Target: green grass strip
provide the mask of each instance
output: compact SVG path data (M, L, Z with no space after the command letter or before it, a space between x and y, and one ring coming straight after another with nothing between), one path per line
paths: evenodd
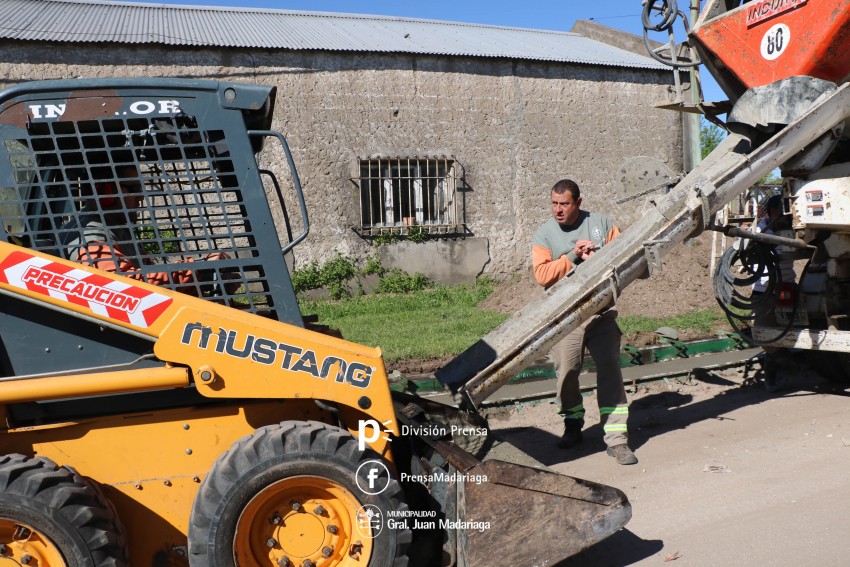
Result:
M643 332L652 332L661 327L670 327L679 331L690 329L709 334L718 329L728 327L727 321L721 309L718 307L662 318L639 316L618 317L617 321L622 332L626 335Z
M327 300L300 300L302 313L318 315L319 322L340 330L347 340L361 344L382 347L385 361L390 362L406 359L432 359L459 354L509 317L505 314L480 309L476 306L493 292L493 283L482 281L474 285L441 285L408 294L378 294L337 301ZM715 308L664 318L656 318L639 316L619 317L618 322L627 340L629 335L642 332L652 332L664 325L680 331L690 329L709 334L726 325L721 309Z
M479 309L475 307L492 292L493 286L488 281L472 285L438 286L410 294L379 294L338 301L301 301L302 314L317 314L320 322L340 330L347 340L365 345L382 347L385 361L439 358L460 353L506 319L509 315Z

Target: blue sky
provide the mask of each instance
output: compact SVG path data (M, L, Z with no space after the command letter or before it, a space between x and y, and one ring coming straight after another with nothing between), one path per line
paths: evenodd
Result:
M426 1L416 0L165 0L158 3L173 4L248 7L371 14L412 17L566 31L570 29L576 19L596 19L601 23L639 34L642 28L640 21L641 0L599 0L595 3L576 0L528 0L524 1L492 0L430 0Z
M577 19L592 20L607 26L642 35L641 12L641 0L426 0L174 0L159 0L164 4L245 7L370 14L444 20L562 31L569 31ZM726 98L704 69L702 73L706 100L713 101L722 100ZM685 40L682 22L676 21L677 42ZM690 3L686 0L679 0L680 8L686 8ZM659 41L667 41L665 36L650 36Z

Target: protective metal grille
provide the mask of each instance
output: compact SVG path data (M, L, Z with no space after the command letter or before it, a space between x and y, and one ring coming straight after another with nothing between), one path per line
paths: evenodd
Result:
M454 233L459 231L458 200L457 196L458 176L458 165L452 157L426 157L364 158L359 159L360 176L356 181L360 187L361 217L360 229L367 234L397 233L406 235L417 229L429 233Z
M28 247L183 292L277 318L246 205L230 156L224 130L200 130L192 117L181 115L163 119L129 118L29 123L26 138L5 141L15 186L0 188L0 215L8 239Z

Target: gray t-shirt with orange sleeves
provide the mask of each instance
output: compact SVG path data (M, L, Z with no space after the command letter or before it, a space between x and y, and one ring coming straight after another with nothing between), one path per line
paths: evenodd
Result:
M578 240L589 240L600 248L619 235L619 230L605 215L582 210L576 223L568 226L562 226L552 217L538 229L532 239L532 256L535 276L539 284L548 287L568 273L573 266L581 262L572 251Z

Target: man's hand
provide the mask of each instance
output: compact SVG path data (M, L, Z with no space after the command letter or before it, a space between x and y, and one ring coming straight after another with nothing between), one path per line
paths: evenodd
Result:
M578 240L573 248L573 252L577 258L579 258L584 261L588 259L595 251L598 247L593 241L587 240Z

